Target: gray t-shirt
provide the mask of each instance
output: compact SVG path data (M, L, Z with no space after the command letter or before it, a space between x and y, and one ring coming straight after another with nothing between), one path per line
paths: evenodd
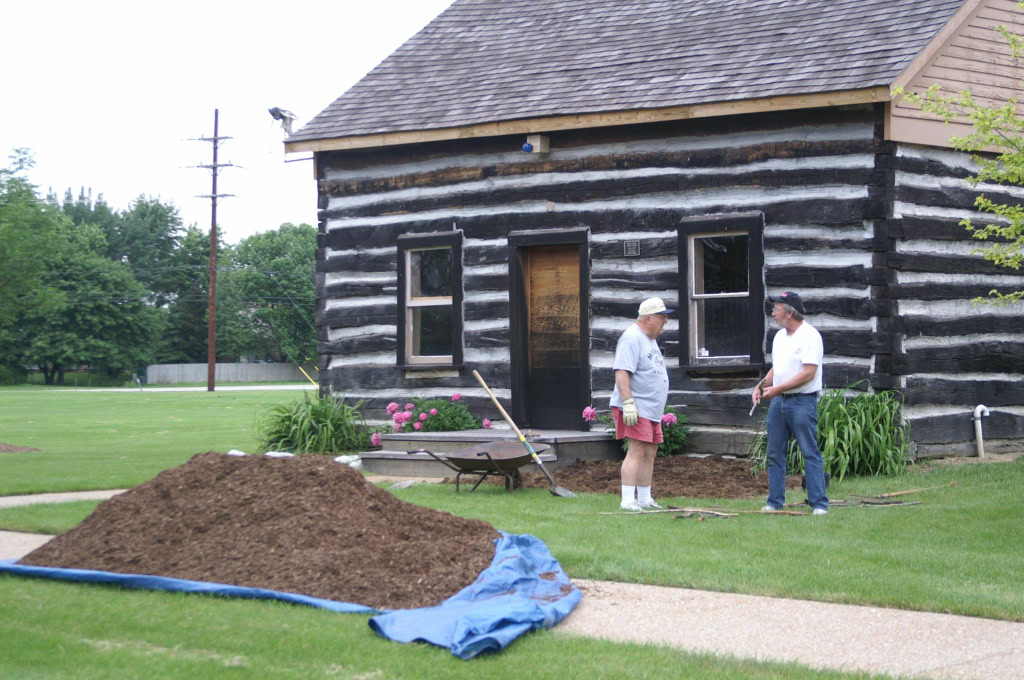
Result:
M656 341L648 336L635 322L622 334L617 344L613 369L629 371L630 375L630 388L640 417L657 422L661 420L667 400L669 382L662 354ZM622 408L622 399L616 385L610 400L610 406Z

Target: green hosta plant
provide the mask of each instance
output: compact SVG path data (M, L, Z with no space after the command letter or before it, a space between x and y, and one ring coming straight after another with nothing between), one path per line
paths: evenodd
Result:
M897 475L906 468L906 450L909 443L909 426L902 417L902 396L897 392L887 391L846 396L858 383L843 389L826 390L818 402L818 444L823 456L825 473L834 479L840 480L849 475ZM766 428L763 424L749 446L755 471L765 469L767 443ZM795 439L790 439L787 455L787 469L789 474L801 474L803 470L803 458Z
M659 457L681 453L688 443L688 436L691 430L688 426L686 416L678 413L674 407L669 405L665 407L665 412L661 419L664 441L658 445L657 457ZM615 432L615 426L609 411L600 412L589 406L583 410L582 418L588 422L596 420L605 425L606 431ZM624 438L622 442L623 451L626 451L628 444Z
M306 394L304 399L271 407L262 418L257 428L261 452L272 451L286 451L294 453L333 453L365 450L369 443L369 435L359 409L363 402L350 406L333 397Z

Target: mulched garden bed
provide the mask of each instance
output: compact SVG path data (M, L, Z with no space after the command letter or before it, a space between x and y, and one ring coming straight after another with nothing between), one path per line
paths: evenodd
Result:
M19 564L153 575L270 589L388 609L434 606L472 583L492 562L497 531L488 523L406 503L366 481L360 473L327 457L309 455L293 458L237 457L209 451L101 504L85 521L21 559Z
M751 475L751 461L714 455L701 458L682 455L658 457L655 461L652 492L656 498L678 497L707 498L746 498L767 497L769 486L767 472ZM611 460L583 461L578 459L574 465L551 471L558 485L575 492L619 494L621 461ZM550 482L541 472L522 474L526 487L550 487ZM800 489L801 476L789 476L787 480L787 489Z

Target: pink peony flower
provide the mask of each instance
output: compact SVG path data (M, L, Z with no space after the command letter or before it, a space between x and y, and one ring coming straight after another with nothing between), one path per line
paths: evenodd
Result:
M420 421L424 421L428 418L428 414L422 411L419 415L419 419Z
M393 426L393 432L397 433L401 431L401 425L397 424L396 424L394 425Z
M419 430L422 428L422 424L420 422L416 422L412 425L415 430Z
M404 411L403 410L402 415L403 422L408 422L408 421L412 420L412 413L409 411Z
M412 411L415 407L416 406L412 403L407 403L405 406L405 411Z
M393 414L399 410L399 406L396 402L392 402L387 405L386 411L389 416Z
M373 446L381 446L381 441L380 434L375 432L371 436L370 441Z
M491 423L490 419L485 418L482 422L484 428L490 428L492 423Z
M430 415L437 415L437 410L436 408L432 408L431 410L430 408Z
M584 408L582 415L583 419L588 422L592 422L596 418L597 412L593 407L589 406Z
M402 413L404 412L397 412L392 416L393 421L397 426L404 422L404 420Z
M677 424L678 420L675 414L671 413L667 413L662 416L661 421L663 425L673 425Z
M451 397L451 401L455 402L460 400L461 398L461 394L459 393L454 393Z

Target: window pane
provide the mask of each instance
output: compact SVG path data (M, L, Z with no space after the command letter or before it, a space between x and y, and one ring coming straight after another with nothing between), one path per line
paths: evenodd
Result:
M711 294L744 292L748 291L748 235L743 235L694 238L695 294Z
M416 356L446 356L452 354L452 305L444 306L416 307L410 309L412 317L412 354Z
M450 248L443 249L415 250L408 252L410 268L410 294L412 298L425 297L452 296L452 252Z
M729 299L696 300L696 322L698 326L698 346L694 353L699 357L734 356L749 356L750 339L748 334L749 320L748 298L727 298ZM702 353L701 349L706 350L706 354Z

